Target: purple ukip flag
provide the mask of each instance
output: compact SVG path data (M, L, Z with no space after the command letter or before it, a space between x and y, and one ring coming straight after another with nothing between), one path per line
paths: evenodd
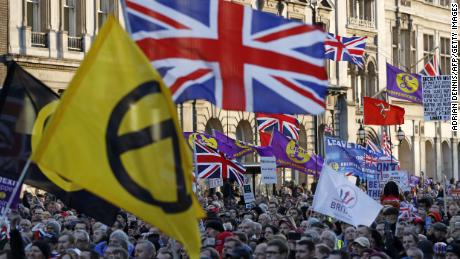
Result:
M253 153L255 151L254 146L255 145L238 140L233 139L227 136L223 133L216 130L213 130L213 134L215 139L217 140L218 146L218 150L224 153L228 159L233 159Z
M396 98L405 100L416 103L423 104L422 89L421 76L416 74L411 74L403 71L387 63L386 65L387 75L387 89L388 95Z
M184 137L192 150L194 149L194 143L197 142L213 149L216 150L218 149L218 145L217 141L214 137L204 133L188 132L184 132Z
M4 210L11 196L16 185L17 184L22 184L15 180L5 177L0 177L0 211ZM17 209L19 200L19 194L20 196L21 189L19 188L16 193L14 197L10 206L10 209L14 209L13 210Z
M273 130L271 145L273 153L276 158L277 167L283 167L290 168L301 171L305 173L314 175L321 171L323 163L323 161L321 157L315 155L311 155L305 150L298 145L296 141L288 138L276 130Z

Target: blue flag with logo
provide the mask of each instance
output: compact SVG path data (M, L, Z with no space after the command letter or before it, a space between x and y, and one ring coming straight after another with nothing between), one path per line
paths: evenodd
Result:
M422 88L421 76L416 74L411 74L403 71L387 63L386 65L387 75L387 89L388 95L396 98L406 100L412 102L421 104L423 103Z
M387 156L382 153L374 151L369 147L365 147L354 143L349 143L339 138L324 136L326 159L325 163L336 171L343 174L359 176L361 178L374 178L376 174L382 171L387 171L396 170L397 165L396 161L392 162L390 157Z

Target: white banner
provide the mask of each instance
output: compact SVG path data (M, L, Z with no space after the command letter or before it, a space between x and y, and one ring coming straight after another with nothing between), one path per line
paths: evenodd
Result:
M207 180L207 184L209 188L214 188L218 187L223 186L223 179L219 178L213 178L209 179L205 179Z
M277 183L276 164L276 158L274 157L260 157L261 175L261 183L264 184L275 184Z
M382 187L389 181L391 180L397 183L403 192L404 191L410 191L411 189L409 183L409 174L405 171L385 171L387 172L382 172L382 177L381 181L383 186Z
M348 181L346 177L336 172L328 166L324 166L322 170L321 174L315 194L312 207L314 211L333 217L337 219L355 226L362 225L370 226L377 216L382 208L382 205L375 201L353 184Z
M424 108L424 121L451 121L451 76L447 75L442 76L428 77L422 77L423 104Z

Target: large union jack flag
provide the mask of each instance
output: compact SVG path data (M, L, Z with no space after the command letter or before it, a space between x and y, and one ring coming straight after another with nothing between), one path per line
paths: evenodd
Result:
M438 58L436 50L435 52L430 60L424 66L424 67L419 73L423 75L424 76L428 76L432 77L441 75L442 74L440 65L438 61Z
M325 52L326 58L336 61L349 61L363 69L364 66L364 58L365 48L367 37L343 37L338 35L336 36L333 34L329 33L327 38L325 42Z
M170 88L174 101L178 103L194 99L204 99L223 109L256 112L300 114L318 114L324 112L327 81L324 58L324 41L327 34L318 27L284 19L274 15L253 10L248 6L239 5L220 0L126 0L128 24L133 38L162 76L166 84Z
M239 185L243 185L244 181L244 174L246 170L242 165L237 162L226 159L223 153L220 153L211 148L201 144L202 143L195 142L195 146L196 172L197 178L202 179L206 179L219 178L225 180L235 180Z
M256 116L258 127L259 132L271 133L275 129L284 135L291 139L299 140L299 127L300 123L294 116L285 114L271 114L257 113Z

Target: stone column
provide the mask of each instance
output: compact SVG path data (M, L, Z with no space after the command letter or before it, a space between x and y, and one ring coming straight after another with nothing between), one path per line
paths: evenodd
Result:
M451 139L452 149L452 159L453 177L457 180L459 180L459 154L458 145L459 141L457 138L453 138Z
M435 122L436 137L435 138L435 147L436 167L436 180L441 182L443 180L442 171L442 153L441 142L442 140L440 135L439 124L438 122Z

